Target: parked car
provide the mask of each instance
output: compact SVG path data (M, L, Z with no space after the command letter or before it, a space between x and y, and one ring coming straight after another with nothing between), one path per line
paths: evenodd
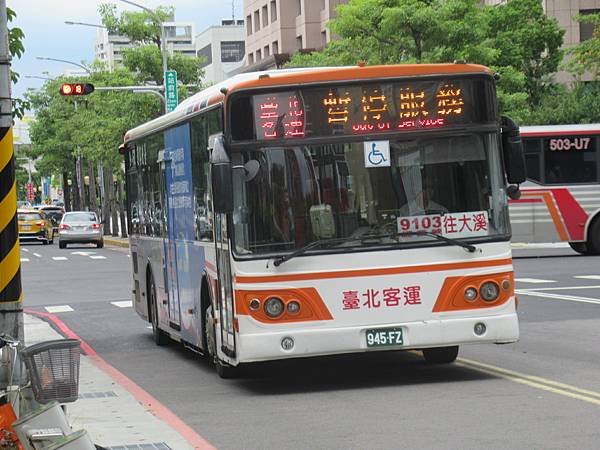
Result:
M67 244L78 243L91 243L96 244L97 248L102 248L104 244L103 239L103 226L99 221L96 213L85 211L75 211L71 212L65 212L59 225L59 246L62 250L67 247Z
M39 210L43 211L46 215L51 221L54 229L54 233L58 235L58 228L65 210L61 206L51 205L44 205L39 208Z
M44 212L32 209L17 209L19 240L34 240L41 241L45 245L54 241L54 233L51 220L46 216Z

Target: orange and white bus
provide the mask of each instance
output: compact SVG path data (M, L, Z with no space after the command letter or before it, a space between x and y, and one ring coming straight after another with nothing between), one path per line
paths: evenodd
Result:
M520 129L524 148L527 168L527 182L522 185L522 198L510 201L510 212L514 243L545 243L568 242L575 251L584 254L600 254L600 124L580 125L525 126Z
M475 343L507 343L517 341L519 333L510 245L508 198L524 178L524 162L517 127L498 116L493 73L483 65L454 64L292 69L241 74L190 97L174 111L127 132L124 145L135 311L152 324L154 338L159 345L169 338L210 356L221 376L231 376L239 364L250 362L370 351L420 349L428 362L454 362L460 345Z

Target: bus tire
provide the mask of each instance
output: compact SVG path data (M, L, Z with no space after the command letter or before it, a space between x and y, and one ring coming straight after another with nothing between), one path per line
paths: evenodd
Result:
M432 364L446 364L451 363L455 361L458 355L459 350L459 346L451 346L449 347L444 347L428 348L422 350L423 356L426 362Z
M589 229L588 234L589 232L588 241L588 247L591 254L600 255L600 216L598 216L592 223Z
M148 277L148 282L147 286L149 306L149 310L150 320L152 328L153 339L156 345L161 346L167 345L169 340L167 335L159 328L158 317L157 295L156 290L154 279L151 272Z
M591 253L588 244L585 242L569 242L570 247L576 252L581 254L584 255L590 255Z
M238 368L236 367L230 366L223 362L218 358L216 346L216 331L213 314L213 310L212 305L206 309L205 316L205 335L207 346L206 352L209 360L212 360L216 371L220 378L227 379L235 378L238 374Z

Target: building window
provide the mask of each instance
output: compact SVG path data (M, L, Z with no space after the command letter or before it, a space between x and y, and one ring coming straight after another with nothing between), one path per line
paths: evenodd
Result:
M326 31L322 31L321 34L321 43L323 47L325 47L327 43L327 35Z
M256 55L256 62L259 62L262 58L262 53L260 49L258 49L258 51L257 49L255 53Z
M268 26L269 21L268 18L268 10L267 5L266 5L262 7L262 26L264 27Z
M221 41L221 62L238 62L242 60L244 56L245 52L245 41Z
M274 41L272 44L272 53L274 54L278 54L279 52L278 45L278 41Z
M256 33L259 29L260 31L260 17L259 10L256 10L254 13L254 29Z
M297 15L301 15L302 13L302 0L297 0Z
M263 50L263 54L265 58L269 56L270 55L269 46L267 45L268 46L264 46Z
M247 35L248 36L250 36L252 33L252 24L251 15L249 15L246 17Z
M196 52L198 57L201 57L205 60L201 63L200 67L205 67L211 64L212 64L212 49L211 44L209 44Z
M580 31L580 42L591 39L593 36L595 24L591 23L583 23L579 23ZM584 16L586 15L600 13L600 9L592 9L588 10L579 10L580 15Z
M326 0L322 0L321 10L325 10L326 8Z
M248 55L248 65L250 65L254 64L254 57L252 53L251 53L249 54Z
M301 35L296 38L297 51L303 48L303 40L302 35Z
M271 16L271 23L277 21L278 16L277 15L277 9L276 2L275 0L271 0L270 4Z

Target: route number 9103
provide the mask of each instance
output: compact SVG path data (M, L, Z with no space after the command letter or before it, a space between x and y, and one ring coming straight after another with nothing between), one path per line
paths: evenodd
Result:
M591 139L589 138L553 138L549 140L549 149L552 151L559 151L580 150L587 150L589 147Z

